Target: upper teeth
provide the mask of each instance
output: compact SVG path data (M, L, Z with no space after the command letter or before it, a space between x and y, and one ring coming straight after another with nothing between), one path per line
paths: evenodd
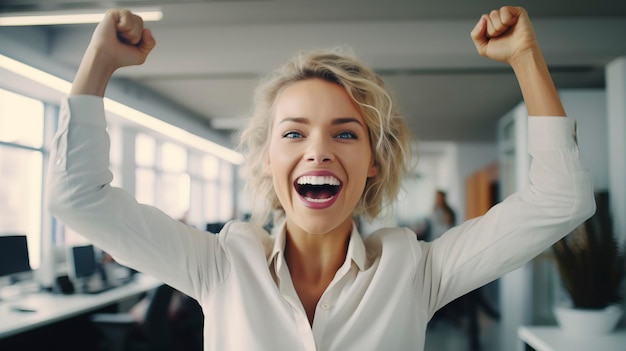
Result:
M338 179L332 176L303 176L297 179L297 184L304 185L304 184L317 185L333 185L337 186L341 184L340 183Z

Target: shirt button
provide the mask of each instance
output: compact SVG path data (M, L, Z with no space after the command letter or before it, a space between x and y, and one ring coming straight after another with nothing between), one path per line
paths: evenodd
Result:
M57 166L61 165L62 161L62 157L61 159L60 157L56 159L55 162Z
M324 303L321 304L321 308L324 310L328 310L330 307L330 305L329 304L324 302Z

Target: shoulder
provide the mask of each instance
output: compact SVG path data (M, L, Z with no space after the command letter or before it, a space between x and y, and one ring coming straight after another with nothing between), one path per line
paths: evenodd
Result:
M273 245L273 239L267 231L259 225L249 222L237 220L234 220L226 223L218 235L219 241L226 250L252 246L261 248L266 252L271 252Z
M388 228L382 228L377 230L365 238L364 243L366 252L367 260L370 264L376 264L381 267L387 267L397 272L408 267L417 268L419 263L425 255L424 254L428 249L428 243L418 240L416 234L408 228L400 227L390 227Z
M414 234L409 228L405 227L384 227L376 230L370 234L366 237L367 239L374 238L390 238L408 236L406 235Z
M369 235L363 240L368 252L376 252L380 255L384 249L386 251L406 251L406 252L414 250L413 246L419 246L420 242L418 241L415 233L408 228L402 227L387 227L378 229Z

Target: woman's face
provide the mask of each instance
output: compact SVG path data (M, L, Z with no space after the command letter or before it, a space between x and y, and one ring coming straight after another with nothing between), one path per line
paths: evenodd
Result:
M313 234L322 234L337 230L349 230L352 222L352 214L363 192L367 178L375 175L377 171L371 150L367 126L363 118L343 87L320 79L309 79L294 83L283 90L278 96L275 103L275 114L270 135L268 156L265 161L267 173L272 176L275 190L279 200L286 213L288 230L292 232L298 230Z

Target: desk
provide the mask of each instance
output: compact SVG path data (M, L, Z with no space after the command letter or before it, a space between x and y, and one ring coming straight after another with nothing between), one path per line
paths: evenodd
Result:
M149 275L137 274L134 280L111 290L96 294L73 294L69 295L53 294L42 292L29 294L16 300L0 302L0 339L24 332L59 321L71 318L75 316L93 311L103 307L143 293L162 284L162 283ZM37 312L17 312L12 310L10 306L20 306L32 308Z
M610 334L604 336L594 337L577 337L564 334L558 326L523 326L518 329L518 335L522 342L539 351L617 351L626 349L626 330L617 330ZM525 345L522 345L522 351Z

